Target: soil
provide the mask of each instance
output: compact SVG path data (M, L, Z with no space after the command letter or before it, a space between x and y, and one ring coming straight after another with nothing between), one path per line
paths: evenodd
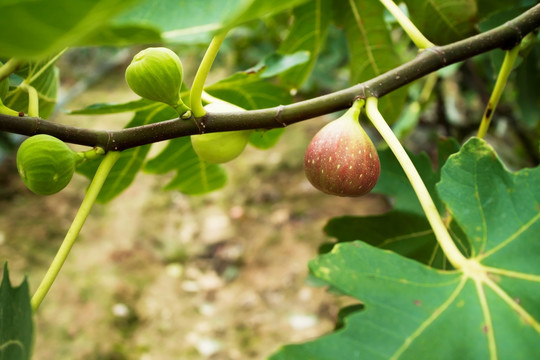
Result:
M331 240L321 230L330 217L354 214L376 214L386 210L386 202L373 194L360 198L339 198L320 193L307 182L302 170L303 153L310 139L329 119L321 118L290 127L276 147L266 151L248 148L242 156L227 165L229 181L225 188L210 194L194 197L161 190L173 175L157 176L140 173L130 188L108 204L95 206L59 276L36 315L36 337L34 360L81 359L138 359L142 360L197 359L265 359L284 344L307 341L334 329L338 307L358 301L326 293L325 288L311 285L307 263L316 256L319 245ZM8 158L0 168L0 262L9 261L12 283L17 284L27 275L32 290L36 289L80 205L88 181L78 174L64 191L49 197L40 197L29 192L18 178L13 158ZM122 94L116 101L134 99L121 80L111 77L88 91L70 107L77 108L96 102L108 101L109 93ZM130 117L128 113L97 118L59 116L57 121L83 126L118 128ZM156 144L150 156L157 154L162 144Z

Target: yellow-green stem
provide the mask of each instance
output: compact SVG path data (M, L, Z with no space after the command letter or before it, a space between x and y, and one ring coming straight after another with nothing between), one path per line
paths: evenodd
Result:
M214 36L202 60L195 76L190 96L190 104L193 115L198 118L204 116L206 113L203 107L201 97L205 81L212 65L221 45L226 36L227 32L224 31Z
M3 114L13 116L18 116L19 114L18 112L4 105L1 99L0 100L0 114Z
M426 77L426 81L418 98L418 103L423 104L427 102L437 82L439 76L437 72L433 72Z
M505 57L497 78L496 83L489 100L483 115L477 135L478 138L483 138L487 132L492 118L506 84L508 77L511 72L519 51L520 46L519 45L506 52Z
M76 153L77 157L77 164L79 164L85 161L95 159L101 157L106 154L104 149L99 147L95 147L95 148L85 151L78 152Z
M426 38L411 21L402 11L392 0L379 0L386 8L396 19L400 25L407 34L419 49L423 49L436 46Z
M32 117L39 117L39 96L37 91L34 87L30 85L25 82L24 82L19 86L28 92L29 99L28 108L28 115Z
M120 156L120 152L109 152L105 156L98 169L89 187L85 197L61 245L48 270L31 300L31 304L33 311L37 310L54 282L70 251L105 181L111 169Z
M449 260L457 270L466 266L467 260L459 250L452 239L423 181L407 153L382 116L377 107L378 99L374 97L369 97L366 102L366 112L375 127L384 139L402 167L406 175L411 183L435 235L443 251Z
M0 81L9 76L14 72L16 71L19 66L23 63L23 60L19 59L12 58L5 63L5 64L0 67Z

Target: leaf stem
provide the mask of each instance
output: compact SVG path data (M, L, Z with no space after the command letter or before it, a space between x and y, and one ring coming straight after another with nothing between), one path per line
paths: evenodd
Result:
M477 135L478 138L484 138L485 134L486 134L492 118L508 79L509 75L511 72L516 59L519 52L520 46L518 45L506 52L505 57L500 70L493 90L483 115Z
M398 160L410 182L417 196L435 235L439 244L449 260L456 269L460 269L466 265L467 260L454 243L423 181L414 165L400 142L382 116L377 107L378 99L374 97L369 97L366 102L366 111L369 118Z
M426 38L396 4L391 0L379 0L386 8L395 18L403 29L419 49L424 49L436 46Z
M48 270L31 300L31 305L34 312L38 309L44 298L48 292L56 278L70 251L95 201L111 169L120 156L120 152L111 152L105 156L98 169L89 187L85 197L61 245Z
M190 95L190 104L193 115L198 118L204 116L206 112L203 107L201 97L205 81L212 65L221 45L228 32L224 31L214 36L202 60L195 76Z
M0 67L0 81L8 77L14 72L15 72L20 65L25 61L21 59L12 58L5 63L5 64Z

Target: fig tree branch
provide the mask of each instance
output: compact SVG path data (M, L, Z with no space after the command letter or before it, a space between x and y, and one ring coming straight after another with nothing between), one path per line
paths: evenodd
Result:
M428 74L447 66L495 49L507 50L514 47L529 33L540 27L540 5L536 5L519 16L494 29L448 45L433 47L420 52L416 58L396 68L367 81L339 91L293 104L258 110L226 113L208 113L201 118L181 119L173 119L157 123L120 130L91 130L58 124L38 118L28 117L18 117L0 114L0 130L30 136L41 133L52 135L66 142L101 147L107 150L123 150L147 144L199 133L201 128L206 132L216 132L249 129L268 129L285 126L350 107L356 97L366 98L370 96L381 97Z

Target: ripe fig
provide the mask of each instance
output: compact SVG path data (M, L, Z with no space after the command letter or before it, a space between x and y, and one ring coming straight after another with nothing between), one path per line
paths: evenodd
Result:
M216 164L228 162L239 156L245 148L248 142L252 130L241 130L237 131L220 132L196 135L191 136L192 145L199 158L207 162ZM223 102L215 102L204 106L207 112L225 112L245 110L234 105Z
M364 195L372 190L378 180L380 172L380 161L375 147L371 140L361 126L358 120L362 103L358 100L344 115L323 127L313 138L306 151L304 159L304 166L306 177L314 187L325 193L338 196L355 197Z
M65 143L58 139L49 135L42 134L33 136L25 140L18 149L16 160L19 173L23 181L28 188L35 193L41 195L49 195L57 193L65 187L70 181L74 173L77 159L76 153L69 148Z
M134 56L132 61L126 70L125 77L128 84L135 93L144 98L155 101L162 102L171 106L176 109L181 114L188 110L187 106L183 103L180 97L180 91L183 79L183 68L180 59L172 50L161 47L152 47L141 51Z

